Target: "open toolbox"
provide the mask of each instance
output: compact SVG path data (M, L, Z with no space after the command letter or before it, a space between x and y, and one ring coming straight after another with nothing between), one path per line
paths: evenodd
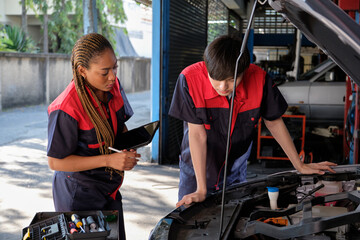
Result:
M118 239L117 234L117 229L118 225L117 221L118 211L105 211L105 216L103 211L75 211L73 212L42 212L35 215L29 226L23 229L23 240L61 240L88 239L93 240L114 239Z

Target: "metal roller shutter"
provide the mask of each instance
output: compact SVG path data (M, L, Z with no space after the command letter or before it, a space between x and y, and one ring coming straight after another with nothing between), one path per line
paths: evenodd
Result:
M180 72L189 65L202 60L203 52L207 44L207 0L170 0L169 13L168 38L168 42L164 44L164 69L168 71L164 71L162 89L162 125L163 132L161 142L161 164L173 164L178 162L183 131L182 121L167 116L170 105L175 85Z

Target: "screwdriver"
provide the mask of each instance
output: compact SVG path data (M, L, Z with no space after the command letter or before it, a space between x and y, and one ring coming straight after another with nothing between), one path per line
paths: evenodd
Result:
M82 227L82 223L78 215L76 214L72 214L71 216L71 220L75 223L76 227L77 227L81 229L82 230L80 231L85 233L85 231Z
M82 221L83 227L85 230L85 232L89 232L89 227L87 223L86 218L82 218Z

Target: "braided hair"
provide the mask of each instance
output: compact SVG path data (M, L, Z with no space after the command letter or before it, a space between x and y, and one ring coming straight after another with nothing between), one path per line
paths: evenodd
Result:
M73 76L73 79L78 96L85 111L89 117L94 127L99 145L99 150L101 154L109 154L110 152L109 147L113 146L115 137L114 138L114 133L107 119L99 100L84 77L80 73L78 69L79 66L83 66L84 68L89 69L89 67L94 58L102 54L105 50L110 49L114 51L109 41L103 36L97 33L91 33L81 37L75 44L72 51L71 60ZM96 103L99 107L100 112L98 112L92 103L90 95L95 99ZM111 170L111 175L113 170L120 172L114 169L106 169L107 171Z

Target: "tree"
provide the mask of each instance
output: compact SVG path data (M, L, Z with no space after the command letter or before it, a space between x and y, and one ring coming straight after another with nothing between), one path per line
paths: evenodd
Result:
M46 12L51 13L48 18L48 23L49 51L51 52L66 53L71 53L74 44L79 37L83 35L83 0L54 0L50 1L44 0L26 0L26 5L35 12L37 17L44 23L44 16L46 16ZM104 35L106 37L114 44L114 29L110 23L109 16L113 19L115 23L124 23L127 18L124 12L122 0L96 0L99 33Z
M27 34L27 13L26 4L25 0L21 0L22 10L22 19L21 24L22 28L21 26L23 32L24 32L26 36Z

